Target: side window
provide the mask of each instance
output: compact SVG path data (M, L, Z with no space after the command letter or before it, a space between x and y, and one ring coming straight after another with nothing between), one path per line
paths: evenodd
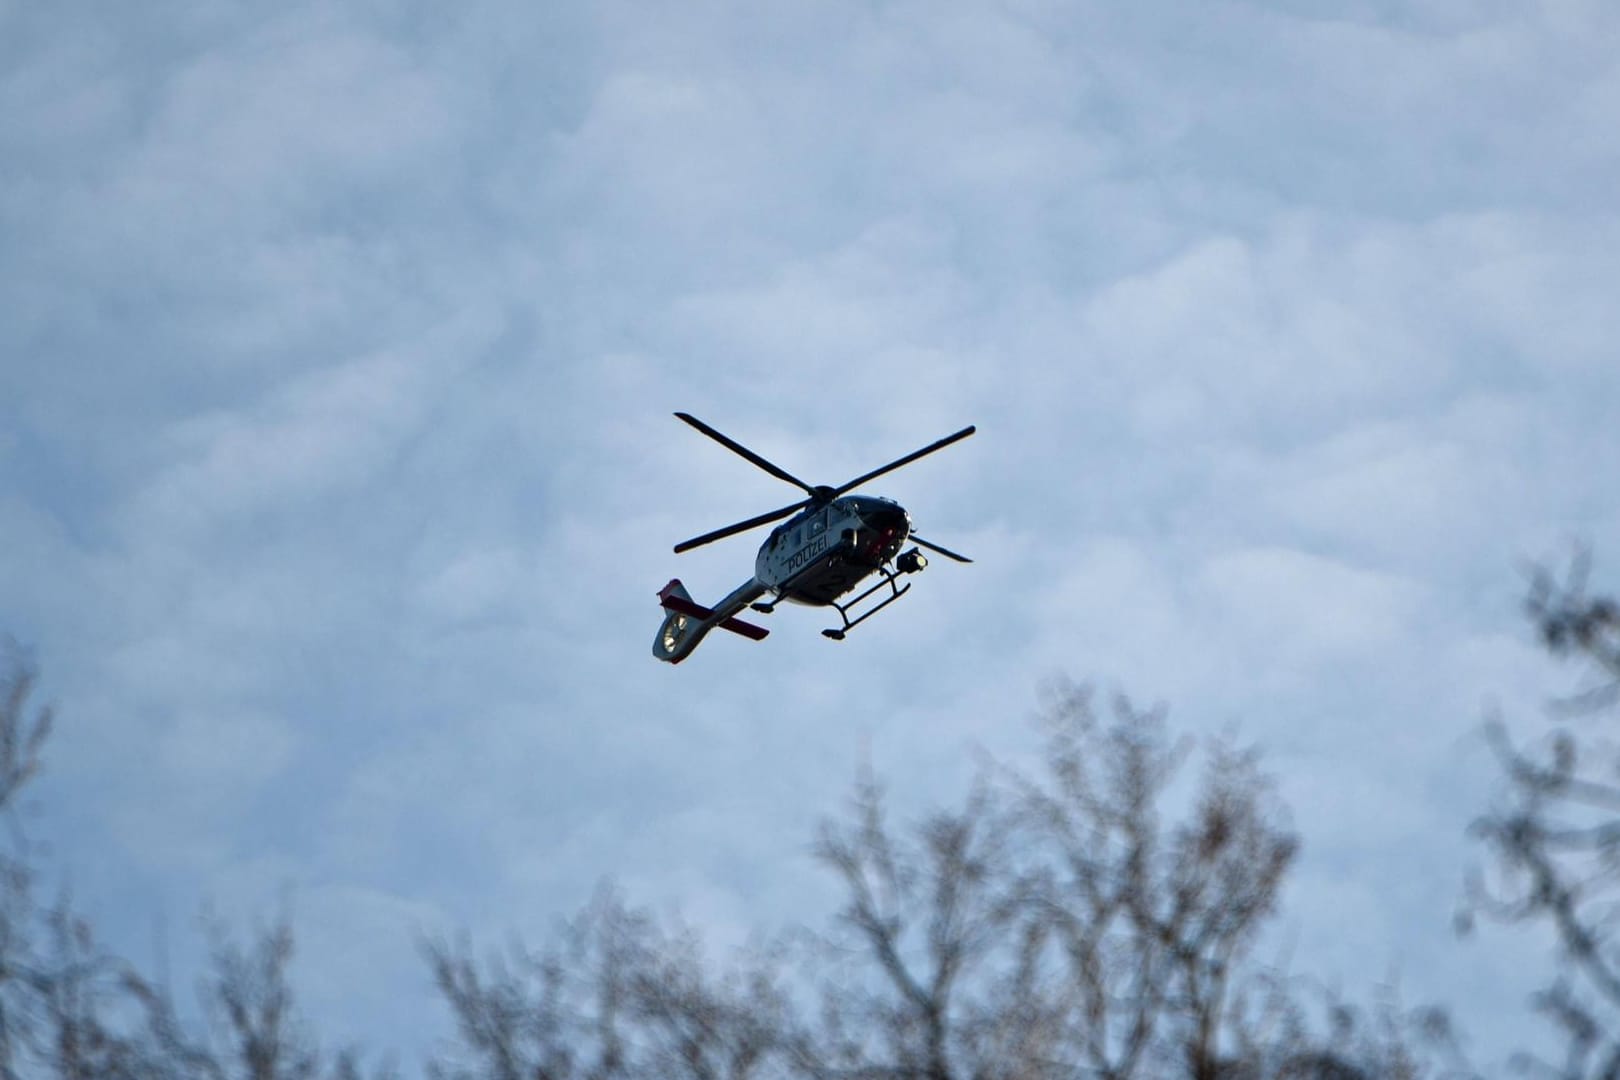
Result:
M792 547L796 549L802 544L802 529L794 529L792 536Z

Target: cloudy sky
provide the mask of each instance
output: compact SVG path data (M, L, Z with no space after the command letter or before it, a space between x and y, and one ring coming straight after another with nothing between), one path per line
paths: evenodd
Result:
M293 911L304 1001L334 1036L414 1057L448 1029L412 942L424 931L539 936L612 874L636 901L683 913L720 942L829 911L833 886L806 855L814 821L837 808L861 760L887 777L902 815L956 796L978 750L1015 762L1031 750L1040 681L1061 674L1169 706L1185 731L1236 731L1263 746L1306 845L1278 931L1295 964L1356 994L1394 973L1409 999L1449 1002L1486 1063L1537 1037L1523 998L1546 973L1544 941L1509 931L1457 943L1449 925L1473 851L1463 833L1495 782L1476 730L1492 702L1533 731L1540 701L1570 680L1536 655L1517 611L1525 564L1592 542L1603 581L1619 566L1620 9L1605 0L1279 0L581 3L385 0L281 4L0 0L0 628L32 648L60 718L31 831L50 842L50 869L129 956L186 974L204 904L238 927ZM976 557L971 568L936 560L909 597L840 645L822 639L819 613L784 607L764 644L712 638L678 669L650 658L658 587L679 574L699 600L716 600L751 572L755 536L675 557L673 542L792 500L792 491L671 418L689 410L808 480L835 484L971 422L978 436L878 482L931 538Z

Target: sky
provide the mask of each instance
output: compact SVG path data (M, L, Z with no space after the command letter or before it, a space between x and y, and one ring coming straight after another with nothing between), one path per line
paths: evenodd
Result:
M1304 843L1270 947L1354 997L1393 977L1408 1000L1449 1004L1482 1064L1545 1038L1525 999L1550 972L1544 935L1492 928L1459 943L1450 924L1478 850L1465 831L1498 787L1478 730L1491 709L1534 734L1546 700L1577 678L1539 656L1520 612L1528 566L1592 545L1598 582L1620 580L1619 469L1620 9L1602 0L1253 1L575 2L360 0L283 4L0 0L0 629L31 649L59 718L27 829L50 842L47 869L123 952L188 981L204 910L240 929L291 914L301 999L327 1035L414 1062L450 1029L415 945L424 934L539 941L609 876L637 903L684 916L718 944L831 913L837 893L808 846L865 761L886 779L900 821L960 798L979 758L1031 763L1042 682L1064 676L1168 708L1177 729L1258 743ZM712 602L749 577L759 533L674 556L674 542L790 502L792 490L673 419L689 411L810 482L837 484L972 422L979 434L867 488L905 503L922 534L977 561L935 560L908 597L838 644L821 638L822 613L784 606L763 644L716 634L679 668L652 660L658 589L672 576Z

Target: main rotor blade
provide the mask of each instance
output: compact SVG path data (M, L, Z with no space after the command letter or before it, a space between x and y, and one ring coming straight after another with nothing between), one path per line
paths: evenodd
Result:
M676 411L675 416L772 475L805 490L807 494L815 495L815 488L790 474L766 459L687 413Z
M806 499L786 507L713 531L675 545L674 552L679 553L737 534L785 517L809 505L814 499Z
M975 433L976 427L971 425L938 441L846 483L833 491L832 497L837 497L872 479L903 466Z
M909 535L909 539L917 544L930 550L962 563L972 563L973 560L928 541L913 533Z

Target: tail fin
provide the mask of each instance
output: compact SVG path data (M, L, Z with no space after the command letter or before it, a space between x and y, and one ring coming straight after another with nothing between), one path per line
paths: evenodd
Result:
M679 579L672 579L658 594L666 614L653 643L653 653L656 658L674 664L685 659L706 634L711 625L705 615L695 614L691 608L707 612L694 603Z

